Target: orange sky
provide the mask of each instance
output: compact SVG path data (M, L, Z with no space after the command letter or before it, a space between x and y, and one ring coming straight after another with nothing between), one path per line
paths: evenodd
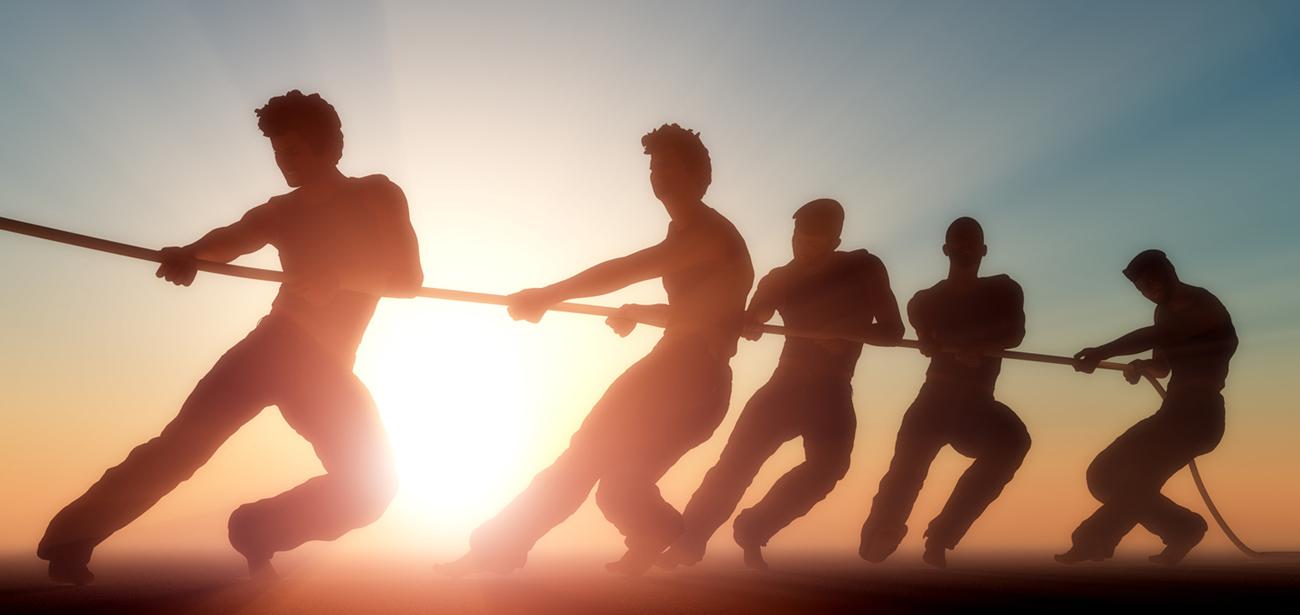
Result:
M1137 248L1164 247L1190 281L1213 289L1233 312L1243 340L1228 387L1228 435L1202 467L1225 515L1256 548L1300 545L1295 439L1300 423L1289 381L1300 367L1294 162L1300 149L1294 117L1300 86L1285 66L1291 21L1206 10L1173 15L1133 7L1123 23L1061 19L1027 7L997 23L916 9L894 15L811 13L755 4L743 11L706 10L690 21L670 11L630 8L548 13L437 10L397 4L378 9L307 12L274 4L256 19L217 8L3 9L0 26L0 102L13 112L1 116L0 214L151 246L185 242L285 189L250 110L291 87L321 92L340 109L348 142L342 168L351 175L385 172L408 192L429 285L503 293L550 281L659 240L667 219L649 192L639 135L667 120L700 129L714 157L715 179L708 200L744 233L760 274L788 259L789 214L810 197L836 196L849 208L845 247L868 247L884 259L902 301L945 272L938 246L947 220L966 213L984 220L992 250L985 270L1013 274L1026 289L1029 350L1067 354L1149 321L1151 308L1118 273ZM162 285L145 265L12 237L0 237L4 429L0 441L0 550L32 551L47 519L135 445L156 434L208 367L266 312L273 286L203 275L190 290ZM463 549L469 530L494 512L557 454L607 384L655 342L651 329L621 340L591 318L553 314L537 326L511 322L500 308L390 299L381 304L356 365L379 402L402 465L403 490L384 520L342 539L340 549L375 549L449 558ZM1084 376L1056 366L1007 365L998 393L1027 423L1035 443L1021 472L962 544L968 552L1052 551L1093 508L1082 474L1094 454L1157 405L1155 394L1108 374ZM201 472L102 548L104 553L151 549L225 549L225 518L236 505L277 492L320 470L309 449L270 409L233 438ZM866 351L855 380L859 428L853 468L829 499L772 541L773 552L807 549L851 554L902 414L920 384L925 362L909 350ZM731 414L712 440L686 456L660 484L668 500L681 506L718 453L739 409L775 366L779 339L741 346ZM540 544L543 555L588 548L616 554L619 538L590 505ZM950 451L940 455L912 518L918 529L936 512L966 461ZM746 497L751 503L800 456L797 441L778 452ZM661 289L647 284L598 301L659 300ZM1166 492L1202 512L1185 473ZM1124 547L1131 552L1154 551L1156 542L1139 529ZM726 526L715 537L713 557L735 557ZM1205 553L1228 548L1219 532L1211 532ZM275 266L270 252L247 258L250 265Z

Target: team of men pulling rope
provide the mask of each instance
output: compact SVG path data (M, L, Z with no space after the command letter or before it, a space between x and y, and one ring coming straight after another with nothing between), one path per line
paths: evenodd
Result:
M1157 412L1129 429L1101 453L1087 470L1088 487L1102 505L1073 533L1073 546L1056 559L1068 563L1109 558L1121 538L1139 523L1167 545L1152 561L1177 564L1208 530L1203 518L1160 494L1167 478L1219 444L1224 428L1223 385L1238 341L1229 314L1211 292L1183 283L1162 251L1139 253L1123 272L1156 307L1154 324L1068 358L1015 351L1025 333L1021 287L1007 275L980 276L985 232L973 218L958 218L948 227L942 250L950 262L947 278L916 294L905 307L918 339L905 341L903 320L883 262L867 250L839 250L845 211L834 199L816 199L795 211L791 261L762 277L751 299L754 273L745 241L725 216L702 201L711 180L711 158L697 133L669 123L641 138L650 160L650 185L671 219L663 242L590 268L557 283L504 296L424 288L417 243L401 188L380 174L355 179L338 171L343 142L340 117L325 99L295 90L271 99L256 115L291 192L279 195L188 245L155 251L0 218L4 230L161 263L156 275L178 285L191 285L199 269L282 283L269 315L217 362L158 436L139 446L52 519L37 551L55 582L85 584L94 580L88 566L94 547L143 513L203 465L225 440L267 406L276 405L288 423L312 444L326 472L278 495L241 506L229 518L229 538L256 578L273 577L272 556L312 540L331 540L380 518L397 489L393 459L378 411L351 364L379 297L431 297L506 305L512 318L537 322L548 310L604 315L610 328L624 337L639 323L664 327L652 351L615 380L573 436L569 447L499 514L472 532L468 555L438 568L450 575L521 567L535 542L578 509L592 492L602 513L626 537L626 554L606 568L628 575L700 562L710 537L731 516L761 465L783 442L802 437L806 460L782 476L761 500L735 517L734 537L750 567L766 568L761 550L776 533L824 498L847 472L856 428L851 379L863 345L915 347L931 359L924 384L902 421L892 459L861 532L860 556L876 563L891 555L908 531L907 520L932 460L944 445L974 459L925 533L924 561L937 567L1014 475L1032 443L1023 422L993 396L1002 358L1069 364L1079 370L1118 369L1132 382L1169 376L1168 393ZM787 335L778 367L747 403L720 457L681 513L662 498L655 483L683 454L711 437L730 406L731 365L740 337L756 340L766 332ZM668 303L605 308L569 303L655 278L662 280ZM278 249L283 273L227 264L268 244ZM1108 358L1149 352L1152 358L1114 364ZM785 326L765 324L779 312Z

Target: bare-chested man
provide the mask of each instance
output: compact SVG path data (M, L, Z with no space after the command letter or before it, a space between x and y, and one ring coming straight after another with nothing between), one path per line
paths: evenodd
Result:
M293 190L254 208L233 224L212 231L188 246L167 248L157 276L188 287L197 275L196 260L227 262L271 244L277 249L288 281L282 285L270 311L247 337L229 350L199 382L174 419L156 437L139 446L51 520L37 554L48 561L51 580L85 585L94 579L87 565L95 546L131 522L203 465L224 441L267 406L276 404L288 424L312 444L326 472L277 496L241 506L229 518L229 539L245 558L254 577L272 577L271 556L312 540L332 540L381 516L396 491L396 480L388 442L377 410L363 383L351 372L355 353L380 296L414 296L423 280L416 241L402 190L384 176L346 177L337 168L343 149L342 125L334 108L317 94L305 95L296 90L273 98L257 112L259 129L268 137L284 179Z
M665 240L655 246L597 265L563 281L511 295L509 310L514 318L537 322L552 305L574 298L602 295L644 280L662 278L668 304L623 306L624 318L610 318L609 325L621 335L628 335L637 320L662 322L667 328L655 348L615 380L572 438L569 448L549 467L538 474L527 489L494 518L472 532L470 553L440 569L451 575L479 570L506 571L522 566L535 542L576 511L595 487L597 506L626 538L627 551L623 558L606 566L611 572L640 575L683 530L681 515L660 496L656 482L686 452L708 439L726 414L731 390L730 358L735 354L744 319L745 302L753 282L753 270L744 240L727 219L702 201L711 180L711 159L698 134L671 123L643 136L642 143L650 157L650 184L671 219Z
M1149 249L1137 255L1123 272L1140 293L1156 305L1153 326L1141 328L1097 348L1086 348L1076 355L1079 371L1092 372L1100 362L1113 357L1152 351L1152 358L1132 360L1124 374L1130 383L1137 383L1145 372L1157 377L1169 376L1168 394L1156 413L1133 426L1098 455L1086 472L1088 488L1103 505L1074 531L1072 549L1055 557L1063 563L1108 559L1121 539L1138 524L1160 537L1166 546L1162 552L1149 558L1155 563L1176 564L1202 539L1208 527L1202 516L1173 502L1160 491L1167 480L1196 457L1214 450L1223 436L1225 408L1222 392L1238 340L1231 318L1223 304L1208 290L1183 283L1163 252Z
M684 512L686 531L659 561L665 567L694 564L702 559L710 536L729 518L761 466L784 442L801 437L807 460L783 475L760 502L740 513L734 523L734 539L743 548L746 565L765 570L762 548L774 535L826 497L848 470L856 429L851 382L862 347L859 343L789 337L785 342L778 366L768 383L758 390L746 405L717 463L709 471ZM844 208L834 199L818 199L802 206L795 212L791 262L771 272L761 280L748 309L746 338L757 340L762 334L758 327L780 312L785 327L853 337L863 336L880 345L894 345L903 336L903 323L882 261L865 250L837 251L844 222Z
M993 397L1002 360L984 355L989 352L1014 348L1020 344L1026 331L1022 289L1007 275L979 277L980 264L987 252L982 227L973 218L961 217L948 226L943 251L949 260L948 277L932 287L918 292L908 304L908 313L924 354L931 358L924 385L902 420L891 465L882 480L861 534L860 554L866 561L881 562L896 549L907 530L906 522L937 452L947 445L975 460L960 478L942 511L931 521L925 533L924 561L938 567L946 566L946 551L953 549L975 521L996 498L1018 470L1031 444L1025 425L1012 410Z

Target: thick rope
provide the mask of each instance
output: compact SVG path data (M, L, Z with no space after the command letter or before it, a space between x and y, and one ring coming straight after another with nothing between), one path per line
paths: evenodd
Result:
M160 251L29 223L0 216L0 230L87 249L152 262L163 262ZM1277 557L1299 557L1300 552L1259 552L1246 545L1229 526L1210 496L1196 464L1193 459L1188 466L1197 489L1216 523L1233 545L1244 554L1254 558ZM234 277L275 282L285 282L284 274L278 271L199 260L198 270ZM506 295L424 287L415 296L453 301L498 305L508 305ZM1014 360L1070 366L1077 364L1071 357L1009 350L985 352L986 356ZM762 325L762 332L784 336L818 339L841 339L866 344L871 342L864 337L793 329L776 325ZM563 302L548 308L553 311L599 316L622 316L617 308L569 302ZM1167 392L1158 380L1148 373L1143 375L1163 400ZM1097 366L1101 369L1123 371L1127 364L1104 361ZM900 347L920 349L917 340L903 339L893 345ZM637 321L642 324L662 327L661 323Z

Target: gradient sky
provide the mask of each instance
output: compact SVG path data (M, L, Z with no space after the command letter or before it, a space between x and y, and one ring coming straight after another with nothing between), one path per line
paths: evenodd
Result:
M1231 310L1243 340L1228 387L1228 435L1202 466L1224 513L1256 548L1300 545L1296 401L1289 381L1300 367L1300 209L1300 4L1246 2L538 3L443 6L426 3L3 3L0 17L0 214L149 246L185 243L286 189L251 111L291 87L321 93L340 110L346 134L345 173L386 173L407 192L429 285L502 293L548 282L659 240L667 218L649 191L639 136L667 120L699 129L714 158L714 182L707 199L742 230L760 274L789 259L790 213L812 197L835 196L848 207L845 247L867 247L884 259L901 300L943 276L942 231L953 216L974 215L984 223L991 248L985 271L1011 273L1026 289L1029 350L1067 354L1149 322L1151 309L1118 272L1140 248L1164 248L1188 281L1213 289ZM0 550L31 551L49 517L136 444L158 433L205 370L266 311L274 286L204 275L188 290L157 282L148 265L6 235L0 238L3 337L0 346ZM326 548L402 550L441 560L462 550L469 530L500 507L558 453L607 383L655 342L653 330L620 340L592 318L551 314L539 326L511 322L500 308L390 299L381 305L356 364L380 403L402 465L403 491L385 519ZM1007 365L998 395L1021 414L1035 440L1025 467L964 542L970 552L1061 550L1073 525L1095 508L1082 477L1091 456L1157 404L1154 394L1110 374L1083 376L1057 366ZM106 551L224 548L225 515L241 502L267 497L320 471L309 449L270 409L246 427L198 475L102 548ZM925 362L909 350L866 351L855 382L860 422L853 469L827 501L772 542L772 551L811 549L850 555L903 412L920 383ZM712 440L686 456L660 486L681 507L718 452L742 404L774 367L781 341L768 339L740 348L731 414ZM589 548L616 554L619 538L590 505L540 544L541 557ZM914 529L934 515L966 459L942 453L913 516ZM802 454L796 441L777 454L746 497L751 503ZM662 297L655 283L600 299L605 304ZM1202 511L1185 473L1166 492ZM1133 553L1154 550L1156 542L1139 529L1124 547ZM713 558L735 558L724 527L713 542ZM275 267L270 250L240 261ZM1206 552L1227 548L1216 531Z

